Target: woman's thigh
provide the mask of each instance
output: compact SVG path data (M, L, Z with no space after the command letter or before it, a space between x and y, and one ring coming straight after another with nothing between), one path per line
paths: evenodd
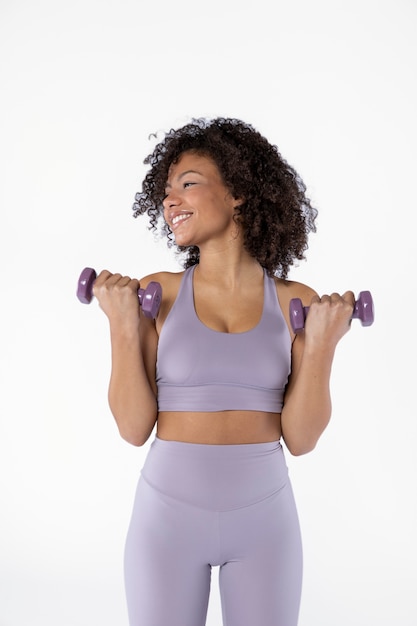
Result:
M224 515L222 519L222 543L225 547L224 562L221 567L219 576L224 626L297 626L302 582L302 547L299 523L290 481L280 491L262 502Z
M212 536L216 529L215 521L210 513L184 504L159 493L141 479L137 491L125 548L125 586L130 626L205 626L210 587L211 569L209 564Z

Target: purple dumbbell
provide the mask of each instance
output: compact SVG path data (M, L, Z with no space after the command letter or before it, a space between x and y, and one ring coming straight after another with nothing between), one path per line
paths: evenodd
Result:
M138 293L139 303L145 316L149 318L155 319L158 313L162 299L162 289L160 284L156 282L150 282L146 288L146 289L139 288ZM97 275L95 270L87 267L81 273L78 281L77 292L77 296L80 301L85 304L89 304L93 297L92 288Z
M363 326L370 326L374 320L374 311L373 300L370 291L361 291L358 299L355 303L352 315L352 319L360 319ZM290 301L290 320L293 331L296 333L300 331L304 328L305 320L309 310L309 307L304 307L301 300L299 298L295 298Z

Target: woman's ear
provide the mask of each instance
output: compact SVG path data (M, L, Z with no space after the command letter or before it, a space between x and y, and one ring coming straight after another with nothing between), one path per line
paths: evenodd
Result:
M234 207L235 209L239 209L244 203L245 202L244 198L234 198Z

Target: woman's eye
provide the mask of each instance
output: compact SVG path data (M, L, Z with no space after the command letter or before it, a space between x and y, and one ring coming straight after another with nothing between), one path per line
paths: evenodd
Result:
M184 188L191 186L195 184L194 182L188 181L190 182L185 182L184 184Z

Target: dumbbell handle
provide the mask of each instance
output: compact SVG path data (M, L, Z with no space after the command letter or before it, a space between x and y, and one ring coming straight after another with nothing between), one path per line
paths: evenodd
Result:
M362 291L354 305L354 309L352 315L352 319L360 319L363 326L370 326L374 320L374 311L373 300L370 291ZM296 333L300 331L304 328L305 320L310 307L303 306L302 302L299 298L295 298L290 301L290 321L294 332Z
M153 319L157 316L162 299L162 289L159 283L153 281L148 284L147 289L138 288L138 295L139 303L145 316ZM81 273L78 281L77 290L77 296L80 301L85 304L89 304L93 297L93 284L97 277L96 271L92 268L86 267Z

